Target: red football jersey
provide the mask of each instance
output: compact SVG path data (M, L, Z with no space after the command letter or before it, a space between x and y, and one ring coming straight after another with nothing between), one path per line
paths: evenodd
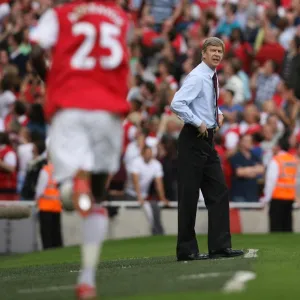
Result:
M60 109L76 108L86 110L104 110L116 113L126 113L129 108L126 98L128 93L129 57L127 46L127 33L129 21L125 12L114 2L97 2L77 3L72 2L47 11L40 20L38 25L32 32L30 37L32 41L37 43L45 49L51 49L51 63L46 82L46 99L45 110L47 118L51 118L56 111Z

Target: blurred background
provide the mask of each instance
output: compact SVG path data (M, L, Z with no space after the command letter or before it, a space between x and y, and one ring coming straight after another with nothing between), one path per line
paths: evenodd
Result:
M120 171L112 176L108 189L108 200L123 200L128 190L132 164L136 158L141 156L145 145L151 148L153 156L160 162L163 172L163 182L165 198L176 204L177 139L183 124L168 108L173 97L182 84L186 75L201 62L201 46L208 36L219 36L225 43L225 58L217 70L220 87L219 105L225 117L224 125L215 137L215 145L220 157L230 192L230 202L240 203L259 204L266 184L266 169L274 155L274 148L282 137L288 142L288 151L298 159L300 155L300 133L299 110L300 88L300 0L294 0L131 0L119 2L129 15L131 22L130 30L131 76L128 100L131 104L131 111L124 121L124 138ZM56 3L50 0L22 0L4 1L0 5L0 201L35 201L37 183L40 170L47 163L46 144L48 129L43 112L45 86L30 65L29 60L31 49L27 35L36 25L41 14ZM245 218L243 225L238 225L240 218L239 211L232 211L232 219L237 221L232 225L238 233L246 229L256 232L268 231L268 212L258 217L256 210L249 218L248 211L242 213ZM157 234L176 232L175 212L166 210L158 221L163 223L166 229L159 229ZM147 230L139 231L128 224L132 219L115 207L110 209L111 219L118 216L128 225L126 233L135 230L135 234L144 234ZM152 183L147 191L147 200L154 201L160 197ZM241 167L248 169L249 177L240 177L236 170ZM264 172L257 172L254 163L263 166ZM200 231L206 231L205 218L201 222ZM298 180L296 198L300 198L300 181ZM251 153L251 159L245 160L240 157Z

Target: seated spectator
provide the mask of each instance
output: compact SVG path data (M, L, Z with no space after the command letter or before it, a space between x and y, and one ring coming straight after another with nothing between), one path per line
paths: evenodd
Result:
M257 177L264 173L264 168L261 162L261 160L252 153L253 143L253 139L251 135L247 134L241 137L239 144L239 148L237 153L230 158L230 162L232 169L233 174L232 177L231 201L236 202L257 202L259 199L259 193L257 181Z
M125 191L125 198L128 200L137 200L138 202L143 208L150 224L152 232L152 234L163 234L163 229L160 218L160 212L159 207L155 201L147 201L151 184L154 179L157 193L159 198L165 205L169 205L169 201L165 198L165 192L163 184L163 171L161 163L157 160L153 158L152 148L145 146L142 151L142 155L136 158L132 163L129 168L129 174L127 184Z

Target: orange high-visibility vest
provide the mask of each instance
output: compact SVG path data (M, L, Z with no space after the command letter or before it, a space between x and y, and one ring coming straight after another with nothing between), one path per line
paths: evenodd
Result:
M274 158L278 165L279 169L279 174L276 185L273 191L272 198L282 200L295 200L296 194L296 186L297 166L297 162L296 158L292 155L286 152L282 152L275 156Z
M45 189L43 194L38 200L38 207L40 211L53 212L61 212L62 210L62 205L61 205L59 189L58 190L57 184L53 179L53 164L49 164L44 166L42 170L46 171L48 174L48 183L46 189Z

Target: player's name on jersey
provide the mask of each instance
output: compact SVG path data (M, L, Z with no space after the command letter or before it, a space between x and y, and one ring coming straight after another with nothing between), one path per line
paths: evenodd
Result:
M101 4L91 3L87 4L84 4L76 6L72 12L68 15L69 20L72 22L76 22L87 14L94 14L103 15L113 20L113 22L117 25L122 26L124 21L123 20L121 16L119 16L116 10Z

